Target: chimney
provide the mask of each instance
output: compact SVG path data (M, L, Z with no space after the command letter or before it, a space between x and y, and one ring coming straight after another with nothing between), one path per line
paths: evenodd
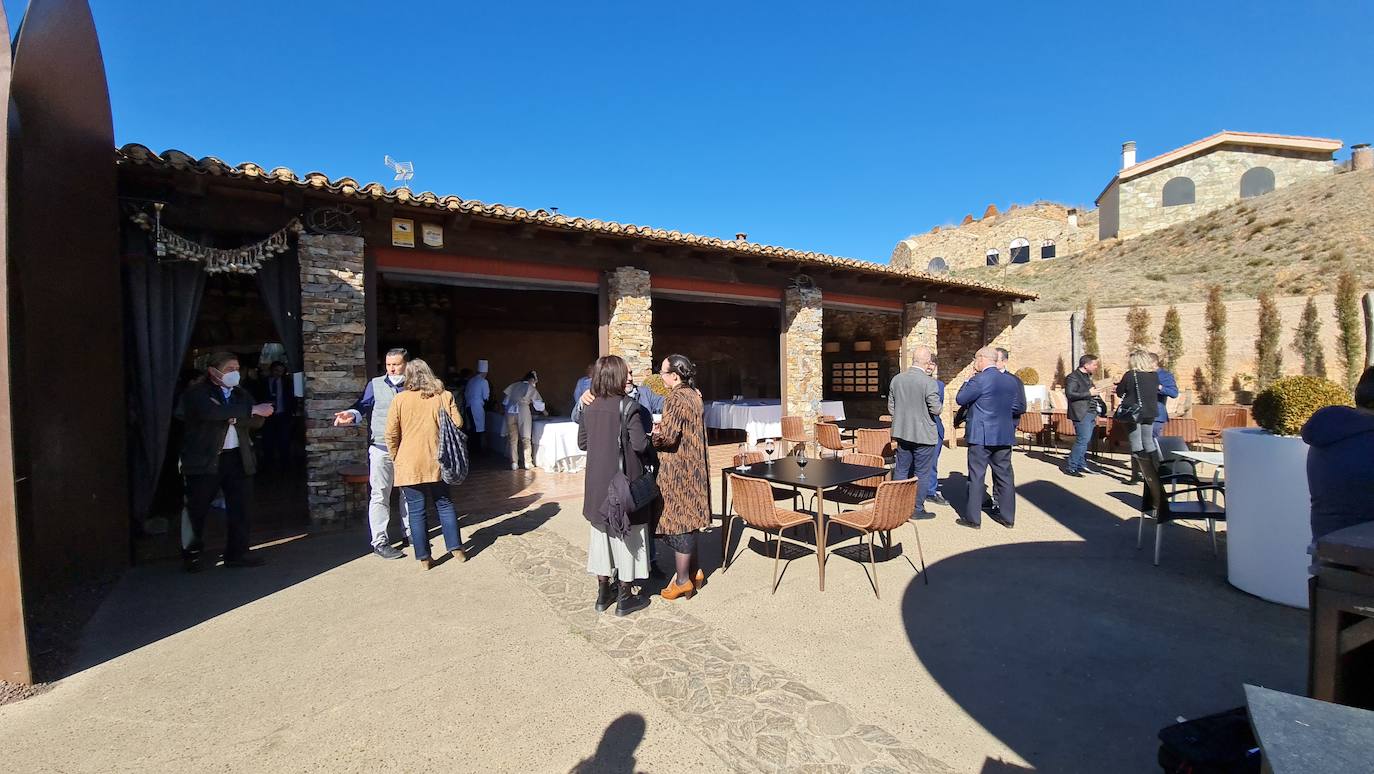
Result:
M1352 171L1374 169L1374 150L1366 143L1364 144L1357 144L1352 146L1351 163L1351 167Z
M740 232L735 234L735 240L742 242L747 241L748 237L747 233Z
M1135 165L1136 161L1136 143L1132 141L1123 142L1122 149L1122 164L1121 169L1125 169Z
M1078 228L1078 211L1074 208L1067 209L1067 220L1069 228Z

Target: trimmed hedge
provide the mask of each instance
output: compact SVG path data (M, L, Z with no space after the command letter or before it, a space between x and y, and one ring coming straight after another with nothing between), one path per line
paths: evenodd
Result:
M1025 385L1039 385L1039 374L1034 368L1028 367L1023 367L1014 373Z
M1296 436L1307 421L1318 409L1333 405L1354 405L1351 393L1341 385L1324 378L1308 376L1289 376L1276 381L1256 397L1252 410L1255 420L1259 426L1277 435Z

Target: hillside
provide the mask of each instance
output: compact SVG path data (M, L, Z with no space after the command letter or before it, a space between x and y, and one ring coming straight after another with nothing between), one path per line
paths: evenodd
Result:
M1362 275L1362 287L1374 286L1374 169L1292 185L1172 227L1128 240L1101 241L1074 256L1010 266L982 267L952 272L957 276L1003 283L1040 294L1041 300L1023 307L1034 312L1080 308L1090 296L1102 307L1202 301L1208 285L1221 283L1228 297L1253 297L1267 287L1284 296L1333 292L1340 269L1350 267Z

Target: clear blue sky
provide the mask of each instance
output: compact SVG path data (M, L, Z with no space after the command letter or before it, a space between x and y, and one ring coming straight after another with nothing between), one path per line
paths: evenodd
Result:
M898 239L997 205L1043 199L1089 204L1118 166L1120 142L1135 139L1142 159L1224 128L1335 137L1350 143L1373 141L1374 4L1361 2L1154 2L1150 3L906 2L481 3L209 0L92 0L112 91L117 141L340 176L391 182L383 154L416 163L416 189L728 237L741 230L757 241L885 262ZM14 26L24 0L2 0Z

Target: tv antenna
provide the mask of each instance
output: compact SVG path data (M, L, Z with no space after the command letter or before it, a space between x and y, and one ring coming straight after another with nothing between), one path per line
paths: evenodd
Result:
M384 164L391 168L395 174L394 181L401 183L407 187L414 176L414 163L409 161L403 162L397 161L388 155L384 155Z

